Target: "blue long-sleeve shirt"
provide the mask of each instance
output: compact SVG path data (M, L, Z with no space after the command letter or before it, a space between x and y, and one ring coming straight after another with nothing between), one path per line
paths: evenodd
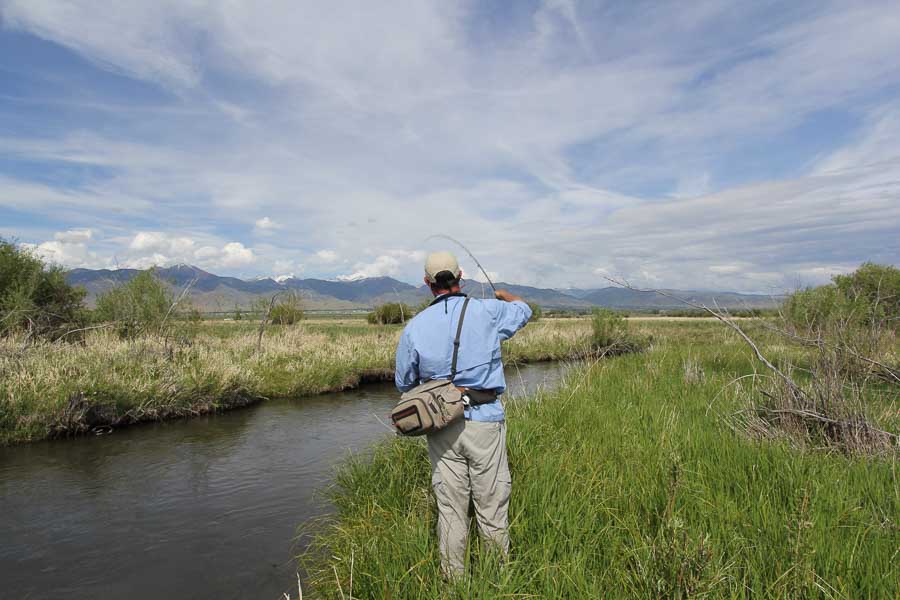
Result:
M506 385L501 358L500 342L511 337L528 322L532 313L530 307L522 301L508 302L491 299L484 300L472 298L467 308L460 339L455 384L461 387L497 391L498 395L505 391ZM464 296L448 296L416 315L405 327L397 348L395 382L401 392L406 392L424 381L450 377L453 345ZM476 421L503 421L505 417L502 403L498 397L497 401L465 409L465 418Z

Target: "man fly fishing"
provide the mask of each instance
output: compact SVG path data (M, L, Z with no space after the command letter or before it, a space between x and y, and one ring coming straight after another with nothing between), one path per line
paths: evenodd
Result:
M470 501L474 504L477 523L482 536L505 556L509 550L508 514L511 480L507 459L505 414L500 396L506 389L500 343L525 326L532 314L530 307L519 297L503 290L495 290L496 299L480 300L468 297L459 290L462 274L455 256L447 251L428 255L425 264L425 281L434 296L433 302L408 323L401 336L396 355L396 386L403 393L435 380L447 380L465 407L461 414L426 436L432 468L432 484L438 508L437 533L443 571L449 578L464 574L468 531Z

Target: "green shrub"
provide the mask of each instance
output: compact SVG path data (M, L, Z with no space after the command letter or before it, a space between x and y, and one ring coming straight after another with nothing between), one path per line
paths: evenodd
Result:
M97 320L116 324L116 331L124 338L132 338L141 333L160 330L173 301L173 294L169 289L157 276L155 269L140 272L128 282L104 292L98 296L95 313Z
M612 310L604 308L598 308L593 310L592 315L592 339L594 347L603 348L610 347L626 337L628 324L626 320L616 312Z
M543 312L540 306L536 303L528 302L528 306L532 309L532 315L528 322L535 322L541 319Z
M797 291L786 299L784 309L786 318L793 326L805 329L819 329L834 323L869 326L882 322L895 330L900 316L900 270L894 267L865 263L851 274L834 276L832 284Z
M0 239L0 336L16 331L27 330L33 334L54 337L59 336L82 323L85 318L83 303L85 290L70 286L65 280L65 273L60 266L48 266L31 252L10 242Z
M595 308L592 312L592 349L596 352L600 352L613 355L639 351L647 346L648 340L641 339L629 331L629 325L625 318L617 312L606 308Z
M403 303L387 303L377 307L367 315L367 321L371 324L397 324L402 323L411 318L413 314L413 310L407 305Z
M794 325L800 327L814 327L823 325L832 318L840 314L848 314L851 310L850 305L835 285L827 285L799 290L790 295L785 301L784 310L786 318Z
M272 308L269 314L270 321L274 324L281 325L292 325L303 319L304 314L300 298L294 294L290 294L289 296L275 304Z
M861 303L867 308L866 317L869 321L878 320L889 320L896 324L900 314L900 269L892 266L882 265L867 262L862 265L853 273L845 275L837 275L833 278L834 284L842 295L847 298Z

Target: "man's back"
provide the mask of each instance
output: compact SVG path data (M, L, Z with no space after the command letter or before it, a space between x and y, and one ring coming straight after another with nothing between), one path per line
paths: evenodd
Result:
M531 309L522 301L509 302L471 298L467 308L460 339L455 384L461 387L485 390L494 390L499 394L506 390L500 351L500 342L510 337L527 323L531 315ZM449 377L451 366L454 338L465 298L461 295L448 295L438 299L433 305L418 314L404 329L397 351L395 382L399 390L406 391L426 380ZM495 421L503 420L502 406L497 402L467 411L467 419Z

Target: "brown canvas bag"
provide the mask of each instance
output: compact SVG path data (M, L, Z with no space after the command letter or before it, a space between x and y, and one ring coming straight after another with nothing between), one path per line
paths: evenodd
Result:
M461 332L469 298L467 297L463 304L455 337L450 378L430 380L401 395L401 399L391 412L391 419L398 432L404 435L413 436L428 434L442 429L463 417L466 403L463 392L453 384L457 368L457 361Z

